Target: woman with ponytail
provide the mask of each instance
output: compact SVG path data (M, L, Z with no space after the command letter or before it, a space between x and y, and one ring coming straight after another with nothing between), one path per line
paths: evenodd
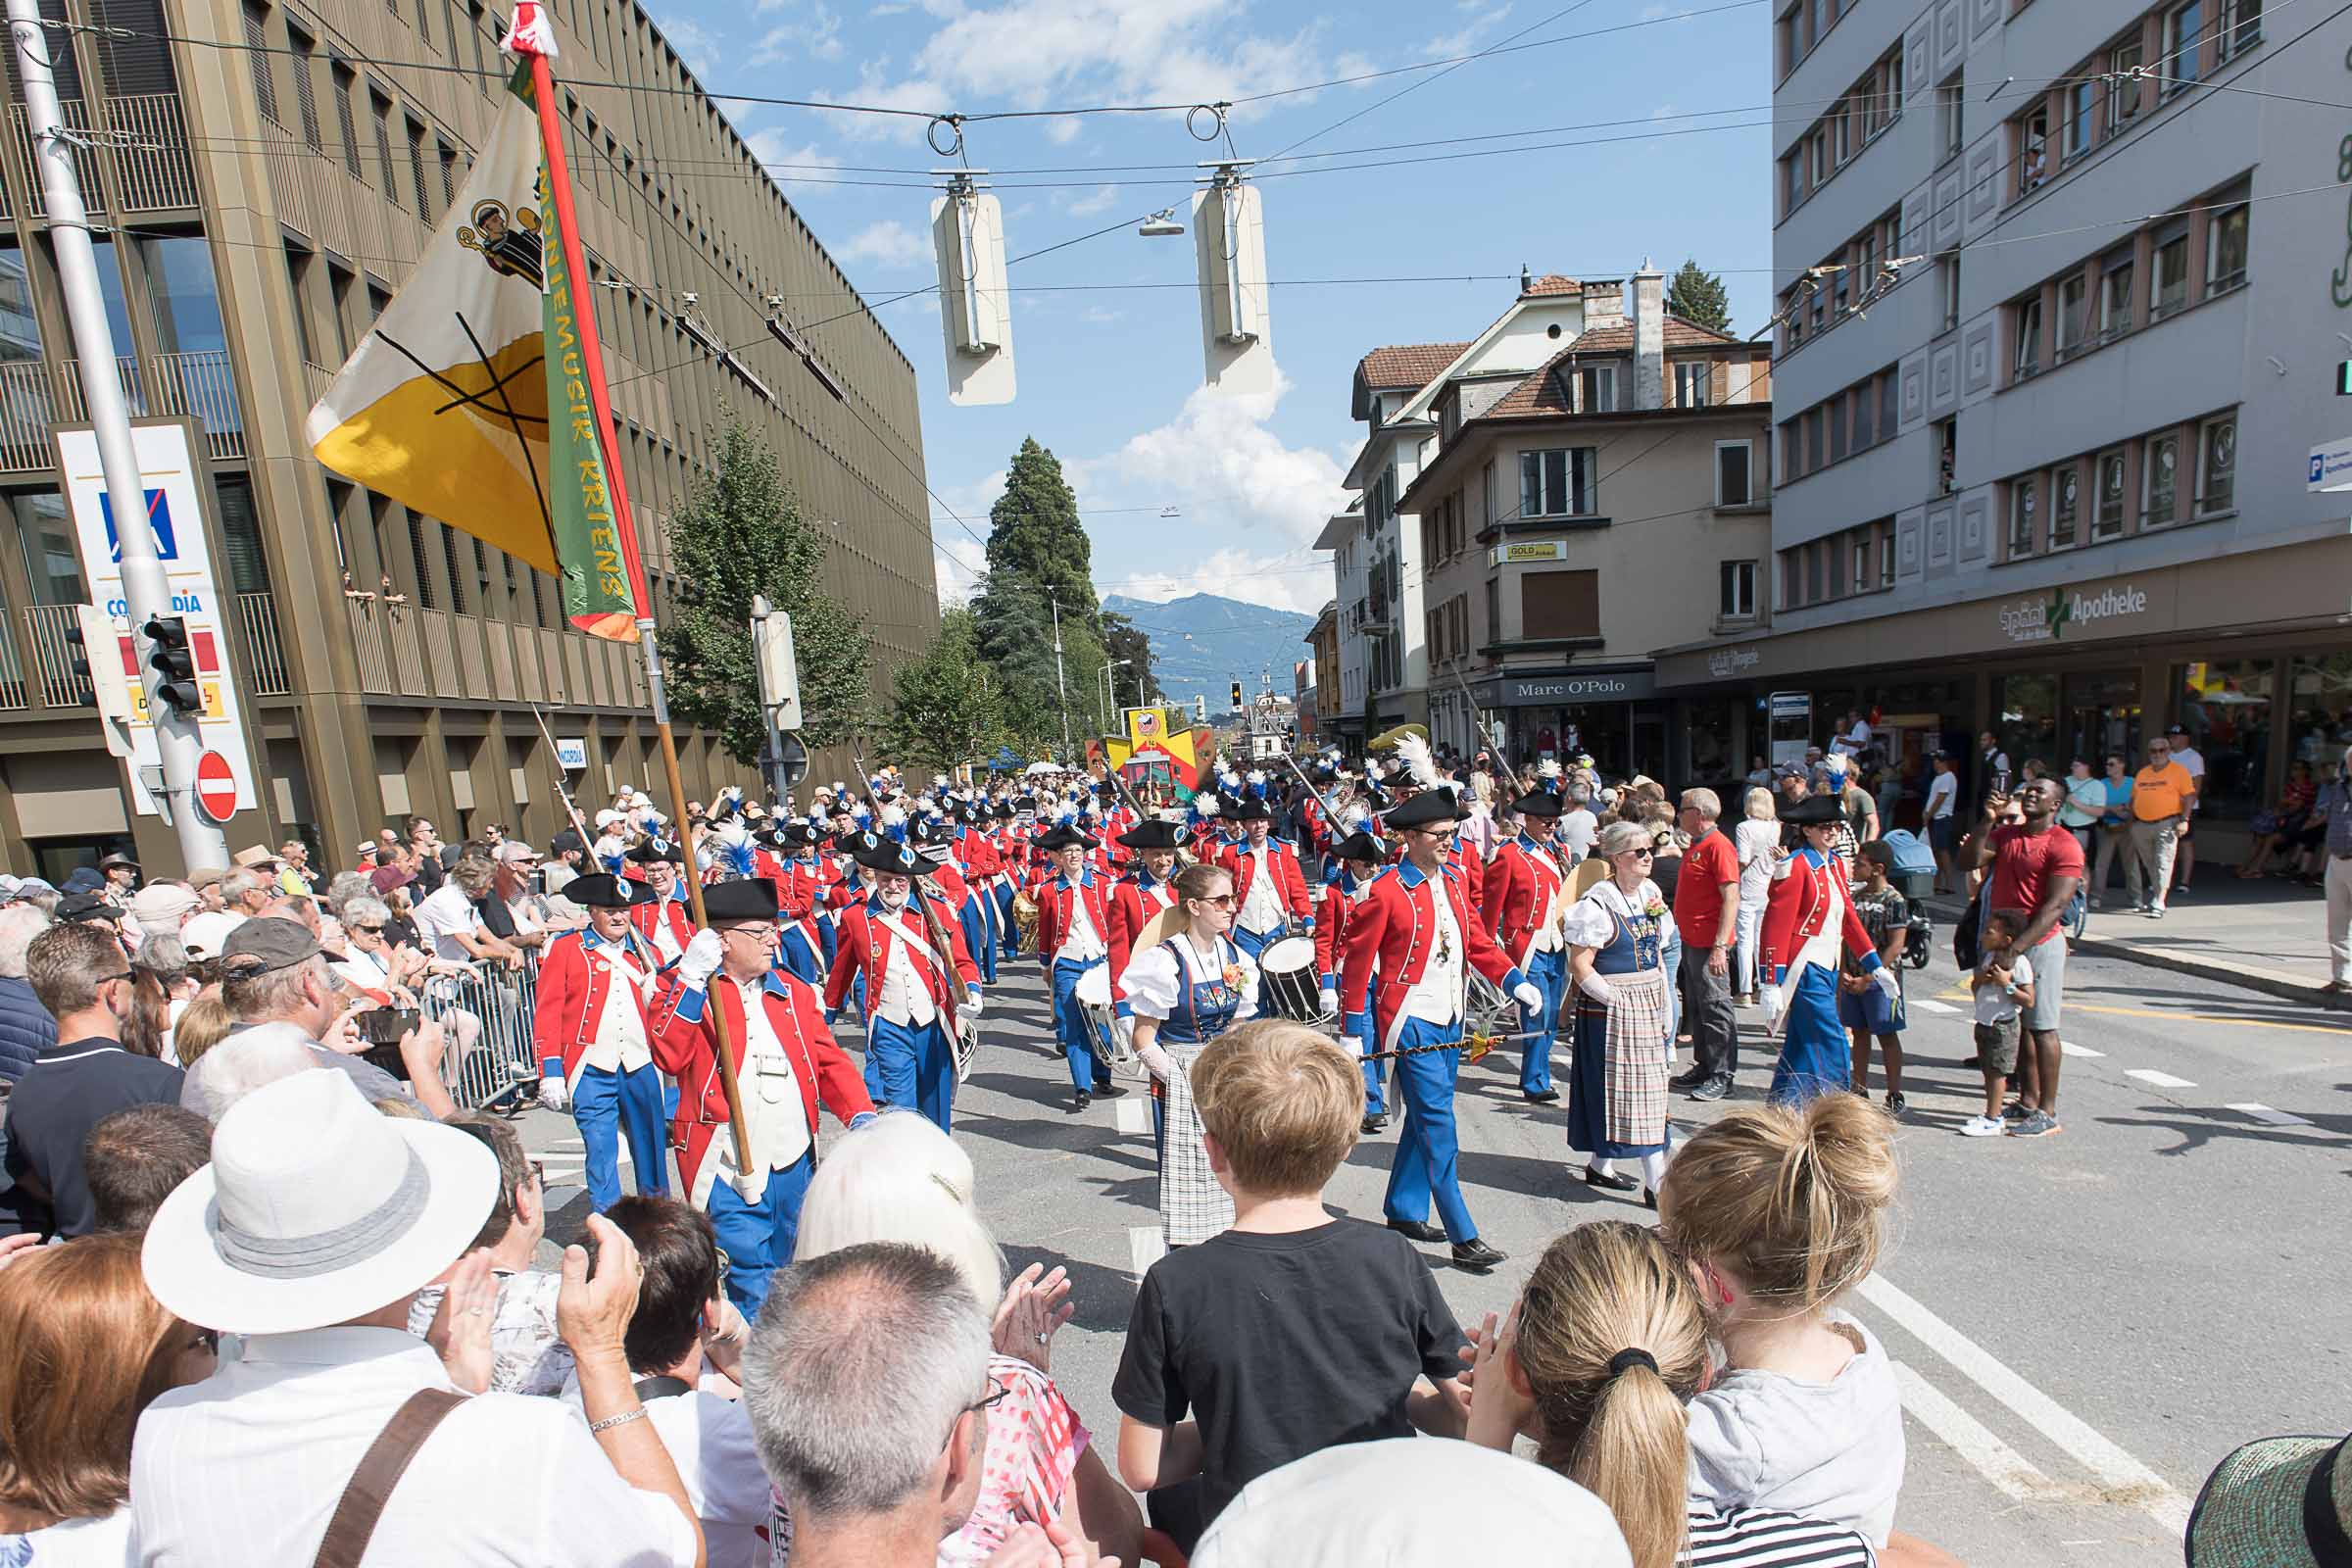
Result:
M1723 1507L1741 1505L1783 1509L1852 1527L1880 1547L1886 1543L1904 1471L1904 1432L1891 1361L1874 1335L1836 1304L1870 1274L1878 1260L1897 1184L1889 1116L1856 1096L1833 1093L1804 1103L1736 1110L1682 1144L1660 1194L1661 1233L1690 1267L1724 1368L1690 1405L1691 1492Z
M1613 1220L1579 1226L1551 1244L1538 1263L1516 1307L1497 1333L1490 1317L1474 1378L1469 1440L1506 1452L1521 1433L1537 1443L1539 1462L1589 1490L1609 1506L1627 1543L1634 1568L1712 1568L1802 1562L1810 1568L1867 1568L1878 1560L1862 1537L1838 1525L1757 1507L1717 1507L1690 1495L1686 1404L1703 1391L1710 1371L1707 1327L1696 1280L1651 1229Z

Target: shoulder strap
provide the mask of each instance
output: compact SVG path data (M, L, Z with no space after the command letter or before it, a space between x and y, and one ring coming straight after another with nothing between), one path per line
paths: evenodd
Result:
M657 1397L673 1396L693 1392L692 1386L675 1376L658 1375L639 1379L634 1384L635 1392L641 1402L649 1402Z
M401 1406L368 1449L338 1500L317 1553L313 1568L359 1568L382 1511L412 1459L446 1416L466 1401L466 1396L447 1390L425 1389L414 1393Z

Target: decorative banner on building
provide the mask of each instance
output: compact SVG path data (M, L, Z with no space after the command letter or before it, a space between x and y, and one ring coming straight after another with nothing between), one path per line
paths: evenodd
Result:
M566 617L583 632L616 641L635 641L634 607L580 355L580 296L562 260L564 251L545 186L541 134L525 72L518 74L468 178L410 277L309 415L308 431L316 457L330 469L559 577Z
M236 809L252 809L258 805L253 764L247 749L236 686L226 660L231 611L220 595L210 554L199 486L204 471L192 455L183 424L134 424L131 435L152 536L169 583L172 613L184 619L204 708L198 723L204 746L226 760L234 776ZM123 585L116 528L95 435L87 426L56 430L68 503L74 517L87 591L100 615L112 622L120 638L130 711L128 771L136 813L155 817L161 809L144 783L146 769L160 769L161 756L145 702ZM93 659L93 672L106 666Z

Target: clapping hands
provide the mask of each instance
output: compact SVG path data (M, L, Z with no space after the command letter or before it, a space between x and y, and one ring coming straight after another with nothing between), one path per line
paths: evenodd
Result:
M992 1343L998 1353L1023 1360L1043 1372L1050 1372L1052 1337L1074 1315L1075 1306L1067 1300L1072 1288L1064 1268L1056 1266L1049 1274L1041 1263L1032 1263L1008 1284L992 1322Z

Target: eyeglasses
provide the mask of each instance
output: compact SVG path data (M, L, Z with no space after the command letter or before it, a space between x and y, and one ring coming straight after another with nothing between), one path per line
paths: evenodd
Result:
M1623 853L1638 858L1650 858L1655 857L1655 849L1647 846L1620 853Z
M379 923L372 924L357 924L350 928L361 933L380 935L385 931L386 925Z
M1195 901L1219 908L1233 908L1237 902L1235 895L1229 892L1222 895L1201 898Z
M959 1423L962 1414L985 1412L994 1408L1010 1394L1010 1388L992 1375L987 1380L989 1392L978 1401L965 1405L956 1418ZM946 1442L953 1442L956 1428L953 1421ZM721 1274L724 1278L724 1258L722 1253Z
M198 1328L193 1330L192 1336L182 1347L183 1351L202 1350L217 1357L219 1352L220 1335L219 1330Z

